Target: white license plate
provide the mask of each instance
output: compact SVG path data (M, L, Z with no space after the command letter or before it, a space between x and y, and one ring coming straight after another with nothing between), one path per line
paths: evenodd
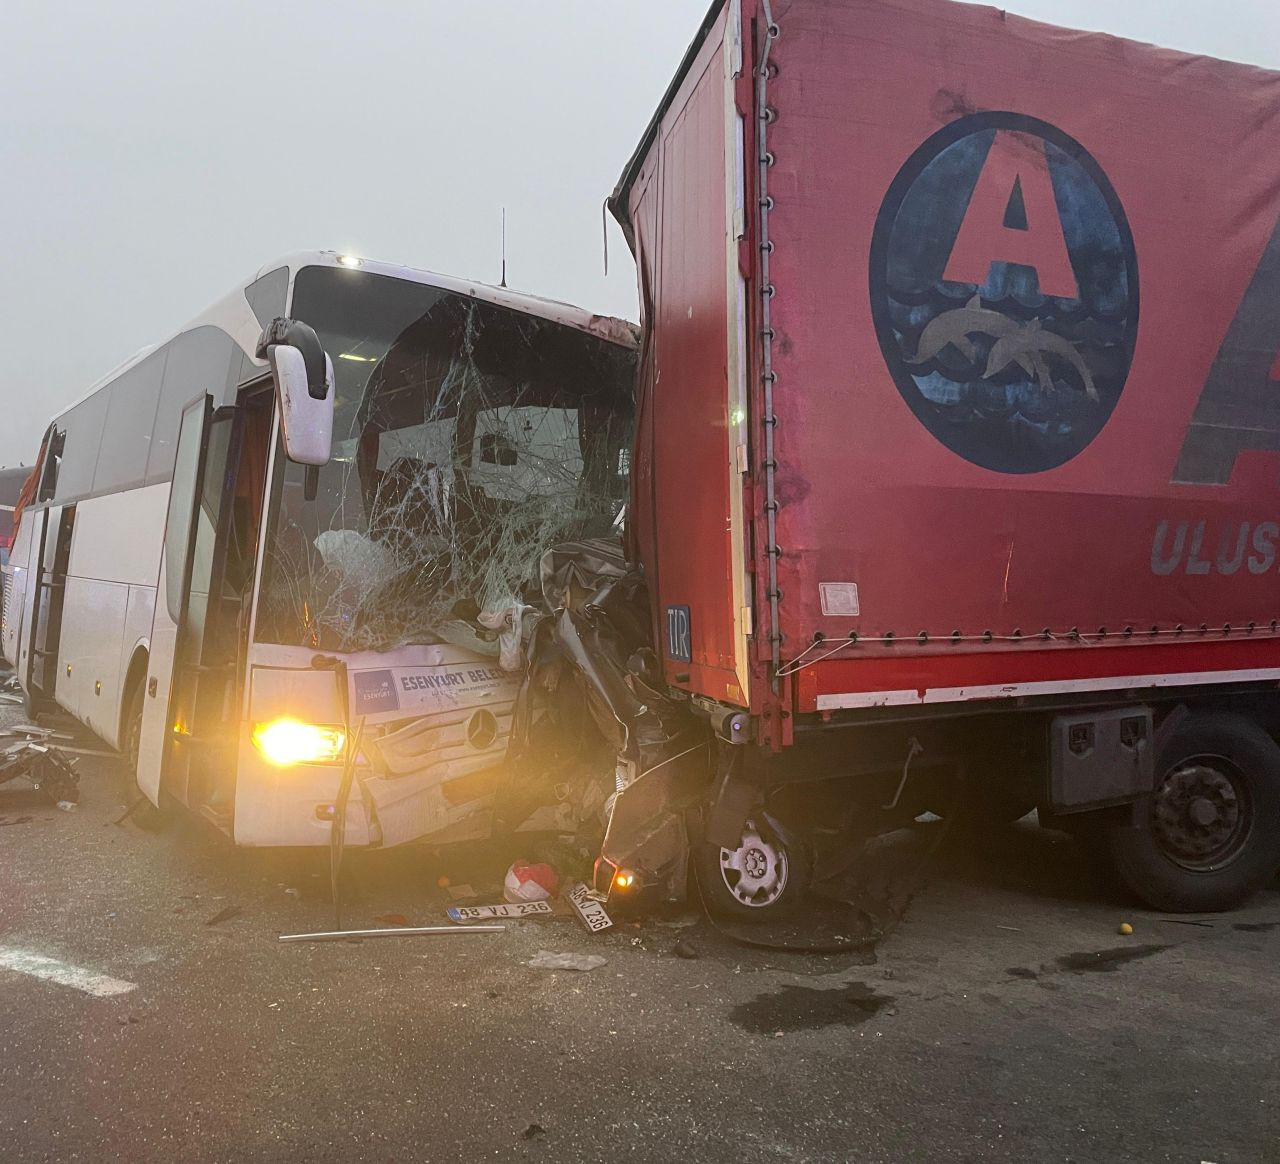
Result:
M591 896L585 883L578 882L567 893L567 900L587 930L594 933L610 928L613 924L603 905Z
M554 910L548 901L535 901L522 903L459 907L448 907L447 916L455 922L467 922L499 918L516 919L530 916L551 914Z

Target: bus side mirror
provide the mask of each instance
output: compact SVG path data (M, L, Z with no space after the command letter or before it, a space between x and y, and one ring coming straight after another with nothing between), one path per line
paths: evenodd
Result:
M264 330L257 349L258 357L267 359L272 371L286 454L291 461L312 466L327 465L332 453L332 432L336 393L333 365L312 328L294 320L276 319Z

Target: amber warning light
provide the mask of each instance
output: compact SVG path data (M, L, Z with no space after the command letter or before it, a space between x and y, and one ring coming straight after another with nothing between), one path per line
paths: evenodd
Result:
M268 762L277 767L286 767L299 764L333 762L341 756L345 743L345 733L341 727L333 725L313 725L289 718L281 718L268 722L255 725L252 735L253 743Z

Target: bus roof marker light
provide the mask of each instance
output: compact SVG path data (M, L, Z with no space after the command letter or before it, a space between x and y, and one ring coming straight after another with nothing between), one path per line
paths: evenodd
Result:
M357 268L363 265L363 260L356 256L348 254L339 254L336 261L342 266L350 268Z

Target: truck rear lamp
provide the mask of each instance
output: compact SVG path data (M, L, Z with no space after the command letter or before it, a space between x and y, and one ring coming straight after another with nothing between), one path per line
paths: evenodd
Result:
M345 731L339 726L309 724L291 718L283 717L267 722L254 725L252 736L254 745L269 763L278 767L287 767L300 764L333 762L341 757L346 741Z

